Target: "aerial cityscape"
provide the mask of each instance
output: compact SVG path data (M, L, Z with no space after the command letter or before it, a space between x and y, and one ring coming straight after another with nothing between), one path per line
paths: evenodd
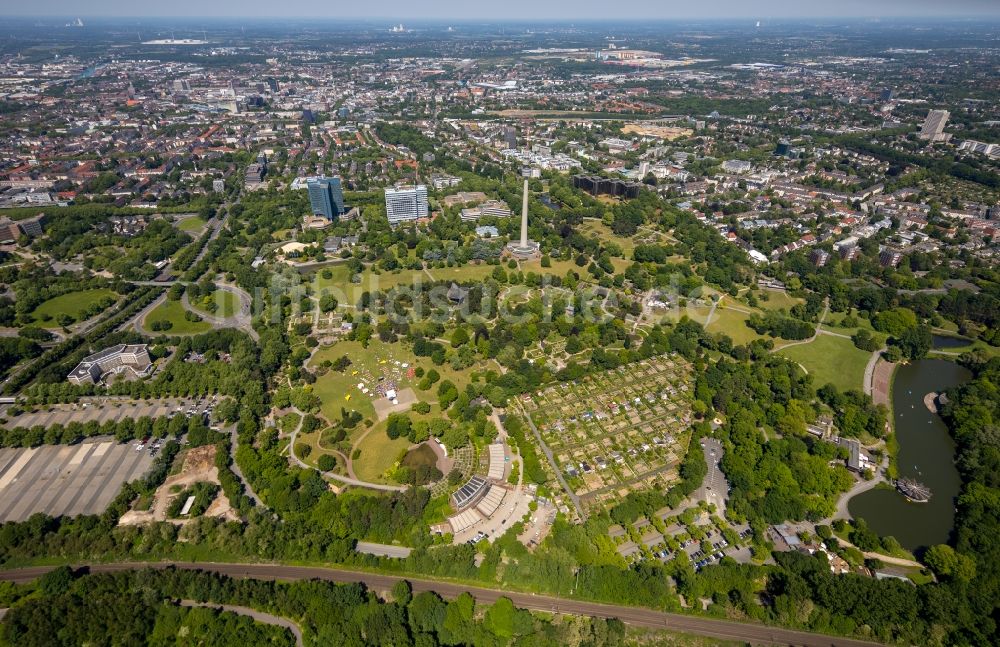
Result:
M154 12L113 0L41 2L0 11L0 645L305 645L827 646L1000 644L1000 151L1000 5L974 0L952 2L737 3L671 8L643 0L621 12L605 3L545 1L490 8L444 3L329 6L178 2Z

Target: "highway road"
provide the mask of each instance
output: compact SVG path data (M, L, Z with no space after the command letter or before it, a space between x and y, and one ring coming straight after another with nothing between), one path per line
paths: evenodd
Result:
M763 625L749 624L631 607L611 605L546 596L490 589L447 582L329 568L294 566L274 564L196 563L112 563L86 566L91 573L112 572L147 567L160 568L173 567L209 571L232 577L290 581L308 579L317 579L341 583L361 582L374 591L387 591L402 578L409 581L414 592L433 591L446 598L453 598L467 591L480 603L492 603L501 597L508 597L518 608L592 617L617 618L630 625L699 635L717 639L739 641L762 645L793 645L797 647L875 647L878 643L830 636ZM41 566L0 571L0 580L22 583L30 582L56 567Z

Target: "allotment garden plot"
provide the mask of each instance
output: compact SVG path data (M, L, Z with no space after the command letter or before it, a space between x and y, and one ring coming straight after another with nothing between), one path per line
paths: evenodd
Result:
M555 385L524 399L524 406L566 478L568 484L587 508L598 508L613 502L634 490L668 487L677 477L677 466L686 451L690 437L692 376L691 365L679 356L662 356L583 378L577 382Z

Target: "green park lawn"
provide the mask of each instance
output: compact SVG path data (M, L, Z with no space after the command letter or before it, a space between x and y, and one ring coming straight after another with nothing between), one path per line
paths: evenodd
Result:
M381 374L399 372L405 374L405 370L395 365L395 361L407 364L411 367L423 367L426 372L433 368L441 375L441 381L450 380L461 392L471 380L471 373L489 368L499 372L497 364L484 364L478 363L467 369L456 371L448 365L436 366L426 357L416 358L411 351L400 343L384 343L373 337L367 349L362 348L360 342L343 340L316 352L308 365L314 369L325 360L335 361L343 355L348 356L352 363L343 373L332 370L319 377L313 387L314 393L321 399L321 414L331 422L340 419L342 407L351 410L356 410L368 419L376 419L371 397L364 395L356 386L364 380L370 388ZM398 388L413 388L418 400L428 402L436 406L439 382L434 384L425 392L416 387L420 378L408 379L404 376L397 384Z
M352 363L344 372L331 370L318 377L313 387L313 392L321 399L321 413L328 420L332 422L340 419L341 408L358 411L367 419L375 419L375 413L371 398L360 392L357 387L358 382L367 381L370 387L387 366L396 366L393 362L397 360L412 365L413 356L398 344L386 344L374 339L370 341L368 349L364 349L359 342L342 340L330 347L318 350L310 361L310 366L314 368L318 366L325 360L335 361L343 355L349 356ZM349 399L344 397L350 395Z
M760 292L768 295L768 299L764 300L758 296L758 307L765 310L779 310L783 308L788 311L795 305L803 302L802 299L790 296L787 292L780 290L765 289Z
M881 339L884 335L874 330L869 319L859 316L855 316L859 325L848 327L841 324L846 315L842 313L831 313L827 315L822 327L842 334L852 335L862 329L865 329Z
M669 310L665 318L675 322L686 316L688 319L704 325L708 316L711 311L711 305L696 305L694 299L689 299L686 306L679 307L676 311L676 316L674 310ZM717 309L713 319L718 315L719 309Z
M62 314L67 314L80 321L82 311L94 302L108 297L115 298L115 294L112 290L100 288L68 293L52 298L38 305L32 314L35 321L43 322L44 327L58 327L55 318Z
M814 379L814 384L818 387L831 383L841 390L862 390L864 373L870 354L855 347L849 339L820 334L813 342L784 348L776 351L789 359L802 365Z
M434 267L423 270L374 271L367 267L360 275L361 279L360 283L350 283L350 269L344 264L331 265L305 277L304 281L311 284L315 294L320 294L325 290L331 291L341 303L356 304L363 292L385 291L401 285L412 285L417 282L425 284L434 281L463 283L480 282L489 277L498 266L484 263L478 265L470 264L453 267ZM586 268L580 268L574 262L567 260L552 260L551 267L541 267L541 260L520 263L520 269L525 272L533 272L537 274L550 274L562 277L571 269L586 279ZM623 268L630 263L622 259L612 259L617 268L620 264ZM506 271L511 271L505 263L499 266ZM330 278L324 278L324 271L329 271Z
M496 266L483 263L478 265L472 264L468 264L461 266L453 267L433 268L428 270L435 280L448 281L454 281L459 283L473 281L477 282L482 280L491 275Z
M312 275L303 277L303 281L307 283L312 281L315 288L319 289L324 288L337 287L341 287L349 283L350 275L348 266L344 263L337 263L323 268L319 270ZM329 272L331 276L329 279L322 277L325 272Z
M188 321L185 317L186 311L180 301L172 301L168 299L150 312L143 321L143 327L148 331L152 331L151 325L153 321L169 321L172 325L169 330L161 331L165 334L172 335L191 335L203 333L211 329L211 324L203 321L197 322Z
M239 308L239 299L236 294L226 290L221 289L217 289L209 296L191 300L191 304L197 309L202 311L207 314L221 318L227 318L233 316ZM216 304L216 308L213 313L209 307L210 302Z
M296 440L297 444L303 444L308 445L311 449L308 456L303 456L297 452L297 456L306 463L319 470L318 461L321 455L331 455L337 462L337 466L333 471L338 474L347 475L346 466L340 454L336 451L327 449L321 439L324 430L318 430L308 434L298 433Z
M750 316L742 312L724 307L725 301L716 310L706 328L709 333L724 333L730 337L735 345L743 345L762 337L744 323Z
M626 258L631 259L635 246L635 242L632 237L623 237L614 233L609 226L600 221L591 219L586 219L579 228L582 234L588 236L593 235L603 242L614 242L622 248Z
M361 452L352 462L355 474L359 479L372 482L385 483L395 483L385 476L385 472L391 468L410 445L410 441L404 437L390 439L385 432L387 422L382 422L373 426L368 433L355 448Z
M319 295L324 291L329 291L342 303L355 304L359 301L363 292L385 291L400 285L412 285L417 282L428 283L432 280L423 270L400 270L392 272L374 272L368 267L361 274L361 283L350 283L350 272L346 264L338 264L321 269L313 275L304 278L305 283L311 282L315 294ZM326 279L323 275L325 270L329 270L332 278ZM443 275L439 278L443 280L448 276ZM468 280L455 277L454 280Z
M575 262L571 260L561 260L552 258L550 261L550 267L541 267L541 259L529 261L521 262L520 267L522 271L543 275L549 274L555 276L564 277L569 271L573 271L585 279L590 276L586 271L586 266L582 267L577 266ZM502 267L507 271L509 271L505 262Z
M344 340L319 350L310 361L310 367L315 368L325 360L333 361L346 354L353 362L343 373L332 370L318 377L312 392L321 399L320 414L332 423L341 418L341 409L356 410L373 423L371 428L362 423L349 432L347 439L361 454L353 462L354 470L359 478L373 482L392 483L385 475L410 443L404 438L390 440L385 432L387 422L377 420L371 395L366 395L357 388L358 382L365 382L371 388L380 376L404 375L397 382L397 388L412 388L418 400L432 404L428 414L409 413L412 420L428 420L442 416L438 403L437 390L442 380L450 380L461 391L470 383L473 371L483 371L489 368L498 371L499 367L493 363L479 364L457 372L448 365L434 366L429 358L416 358L411 351L400 343L384 343L372 338L366 350L359 342ZM442 377L426 391L418 389L419 378L405 378L405 369L395 365L396 360L428 371L433 367Z
M207 222L198 216L193 216L181 219L176 224L177 228L188 233L200 232L204 227Z

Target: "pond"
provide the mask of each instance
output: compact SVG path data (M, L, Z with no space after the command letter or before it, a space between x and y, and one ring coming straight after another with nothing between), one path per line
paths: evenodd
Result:
M928 392L941 392L968 381L972 373L954 362L932 359L925 359L901 366L896 371L892 390L893 414L899 448L897 458L899 476L917 480L930 488L933 497L927 503L912 503L894 490L876 489L860 494L849 501L848 510L853 517L865 519L871 529L883 536L892 535L906 548L910 550L947 541L954 524L955 499L959 492L960 478L954 463L955 447L942 418L926 409L923 399Z
M971 340L959 337L934 334L932 337L932 348L941 350L953 348L960 348L968 346L973 342Z

